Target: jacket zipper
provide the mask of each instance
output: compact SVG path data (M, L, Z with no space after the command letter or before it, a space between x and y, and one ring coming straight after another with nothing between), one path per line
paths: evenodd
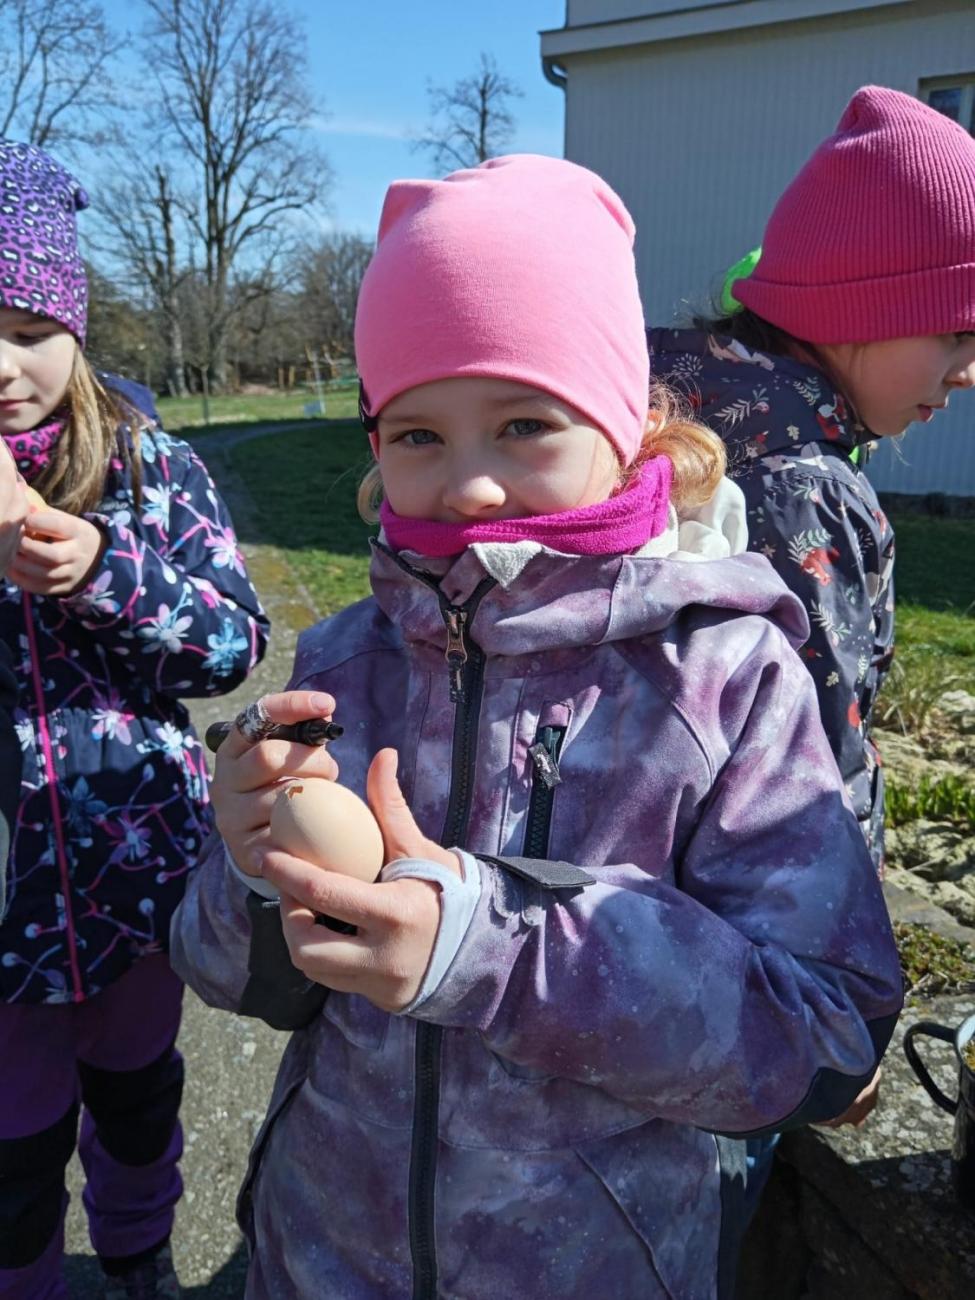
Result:
M528 750L533 762L532 787L527 818L523 853L526 858L542 859L547 856L549 843L555 790L561 782L558 761L566 730L565 726L546 726L539 728L535 742Z
M438 1281L435 1231L436 1207L435 1199L442 1040L443 1027L418 1020L416 1024L415 1051L414 1107L409 1185L409 1222L413 1277L413 1300L436 1300ZM481 582L463 607L449 603L435 584L447 633L445 656L450 677L450 698L456 707L452 743L450 788L441 844L448 847L463 842L467 827L473 790L472 779L477 742L485 660L483 651L466 633L483 596L496 583L488 577Z
M23 592L23 606L33 685L38 711L38 726L50 796L56 850L63 901L67 942L73 985L73 1001L78 1002L83 1000L82 983L79 965L74 921L71 903L71 885L65 848L65 836L57 790L57 773L52 742L47 722L46 706L40 672L36 634L33 622L31 598L28 593Z

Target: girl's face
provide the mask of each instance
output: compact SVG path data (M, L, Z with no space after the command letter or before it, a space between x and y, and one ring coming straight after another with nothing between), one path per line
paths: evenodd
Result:
M818 345L817 351L829 367L839 386L852 403L861 421L876 436L890 436L902 433L913 421L928 422L935 411L946 406L952 391L975 386L975 334L949 334L943 335L901 338L864 344Z
M34 428L58 407L65 395L73 368L77 346L74 336L57 322L19 309L0 307L0 434L18 433Z
M619 482L619 462L609 439L577 410L546 393L523 384L495 378L459 377L422 384L395 397L381 412L373 441L386 497L396 514L440 522L469 523L556 513L601 502L611 497Z

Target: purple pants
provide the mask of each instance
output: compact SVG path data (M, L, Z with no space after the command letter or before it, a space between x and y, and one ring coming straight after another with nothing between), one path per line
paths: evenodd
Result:
M142 959L117 982L85 1003L50 1005L0 1005L0 1259L1 1300L60 1300L68 1294L61 1276L65 1208L64 1169L76 1142L87 1180L83 1195L92 1245L100 1257L115 1259L143 1252L168 1237L182 1186L177 1164L183 1148L178 1113L182 1084L182 1061L174 1046L179 1025L183 986L162 954ZM76 1136L79 1104L82 1110L80 1136Z

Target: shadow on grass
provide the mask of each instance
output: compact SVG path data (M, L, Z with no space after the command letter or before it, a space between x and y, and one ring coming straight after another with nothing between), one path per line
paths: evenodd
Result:
M898 600L934 611L947 612L966 619L975 615L975 518L946 518L908 514L893 514L892 519L896 535L895 587Z
M373 462L367 440L357 420L307 422L242 441L227 451L233 469L242 477L255 501L258 518L240 520L238 532L244 542L271 544L290 551L326 551L341 555L366 557L371 531L359 517L355 499L362 476ZM199 450L206 456L205 444Z
M221 434L250 433L259 427L274 426L274 430L287 429L315 428L348 423L344 420L323 420L300 416L277 418L262 416L255 416L244 418L239 417L226 420L214 420L207 424L196 423L188 425L165 426L167 433L190 442L203 442L212 435Z

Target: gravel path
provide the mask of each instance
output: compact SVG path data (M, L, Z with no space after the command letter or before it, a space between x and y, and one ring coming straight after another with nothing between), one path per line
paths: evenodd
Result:
M182 1115L186 1145L182 1167L186 1191L177 1212L173 1246L177 1269L189 1300L227 1300L243 1295L246 1255L233 1218L233 1207L254 1133L262 1118L286 1037L253 1020L242 1019L207 1008L188 991L179 1045L188 1065ZM263 692L281 688L289 676L297 632L318 618L307 595L279 549L245 541L242 545L253 580L271 617L273 629L268 655L249 680L229 697L189 701L191 716L201 735L209 722L233 716L240 706ZM276 425L213 433L197 445L230 508L241 537L257 536L254 501L233 471L226 453L239 442L274 432ZM82 1173L76 1158L69 1168L70 1205L66 1232L67 1275L75 1300L96 1300L101 1290L101 1272L91 1251L81 1201Z

